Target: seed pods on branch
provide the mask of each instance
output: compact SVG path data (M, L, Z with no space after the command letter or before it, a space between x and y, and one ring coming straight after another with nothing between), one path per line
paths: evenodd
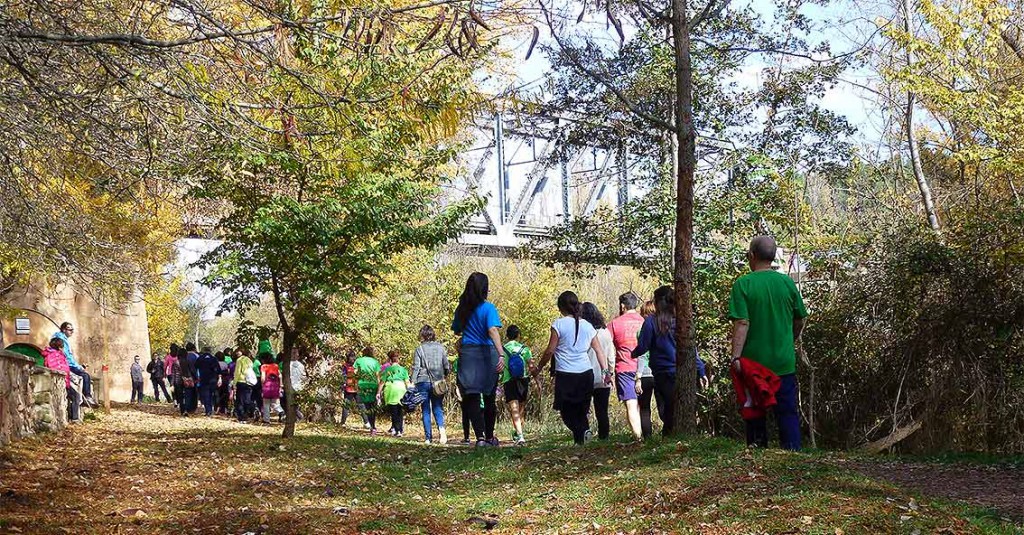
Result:
M532 36L525 58L527 60L529 60L539 39L539 30L537 26L533 26L532 31Z
M437 34L445 22L447 10L442 8L437 17L434 24L428 33L415 49L417 52L424 48Z

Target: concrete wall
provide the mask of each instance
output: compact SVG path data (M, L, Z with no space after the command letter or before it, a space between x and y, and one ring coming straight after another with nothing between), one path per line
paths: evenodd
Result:
M17 334L16 319L2 319L2 337L0 346L5 348L16 343L28 343L40 348L45 347L62 322L69 321L75 325L75 331L70 344L78 362L86 366L94 377L99 377L103 365L109 365L110 392L113 401L129 401L131 389L129 370L134 355L140 355L144 363L148 361L150 352L147 317L144 304L140 298L114 309L104 309L88 294L76 290L72 285L61 285L51 288L38 284L32 284L17 289L5 296L6 305L19 310L16 316L29 320L29 334ZM99 399L100 383L98 379L93 386Z

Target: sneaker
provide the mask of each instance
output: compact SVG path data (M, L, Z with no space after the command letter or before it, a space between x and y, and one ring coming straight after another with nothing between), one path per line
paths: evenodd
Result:
M423 442L427 445L431 445L432 443L431 439L427 439Z
M370 424L364 422L363 427L364 429L369 430L370 428Z
M492 439L487 440L488 444L491 446L496 447L500 446L500 440L495 437L490 438Z
M475 446L477 448L492 447L492 443L491 445L488 441L481 439L476 441Z
M464 445L468 445L472 444L471 440L467 437L460 442L460 443Z
M593 439L593 434L591 430L589 429L585 431L584 438L584 443L588 442Z
M515 435L513 438L513 443L516 445L524 445L526 442L525 437L522 435Z
M404 435L404 433L402 432L397 432L393 435L396 437L403 437Z
M379 434L377 430L375 429L371 429L370 432L371 436L376 436Z

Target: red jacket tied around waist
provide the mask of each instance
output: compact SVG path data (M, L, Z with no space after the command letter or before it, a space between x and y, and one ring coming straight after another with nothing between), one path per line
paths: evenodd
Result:
M739 359L740 368L738 372L735 366L730 366L731 375L739 406L741 415L744 420L749 420L763 418L766 414L767 409L776 405L776 395L781 385L781 379L769 369L754 361L746 358Z

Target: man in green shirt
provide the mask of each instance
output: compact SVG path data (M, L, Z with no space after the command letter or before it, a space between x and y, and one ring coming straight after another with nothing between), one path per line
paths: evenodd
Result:
M795 341L799 339L807 313L801 296L792 278L772 269L777 250L776 240L766 235L753 238L747 256L752 272L739 278L732 287L729 304L729 318L733 321L732 354L733 366L740 370L739 358L744 358L757 362L779 376L781 383L776 399L775 411L782 448L795 451L801 448L800 425ZM746 420L748 445L767 447L767 431L765 418Z
M504 345L504 349L508 363L502 372L501 382L503 386L504 395L514 427L513 442L519 446L525 443L523 420L525 416L525 405L528 395L530 375L530 361L533 357L531 349L519 341L520 329L515 325L511 325L507 328L506 335L509 341Z
M381 365L374 357L374 349L366 346L362 356L354 361L353 366L354 371L358 378L357 384L359 400L365 407L367 421L370 427L371 434L376 435L377 431L375 425L376 420L377 398L378 386L380 382Z

